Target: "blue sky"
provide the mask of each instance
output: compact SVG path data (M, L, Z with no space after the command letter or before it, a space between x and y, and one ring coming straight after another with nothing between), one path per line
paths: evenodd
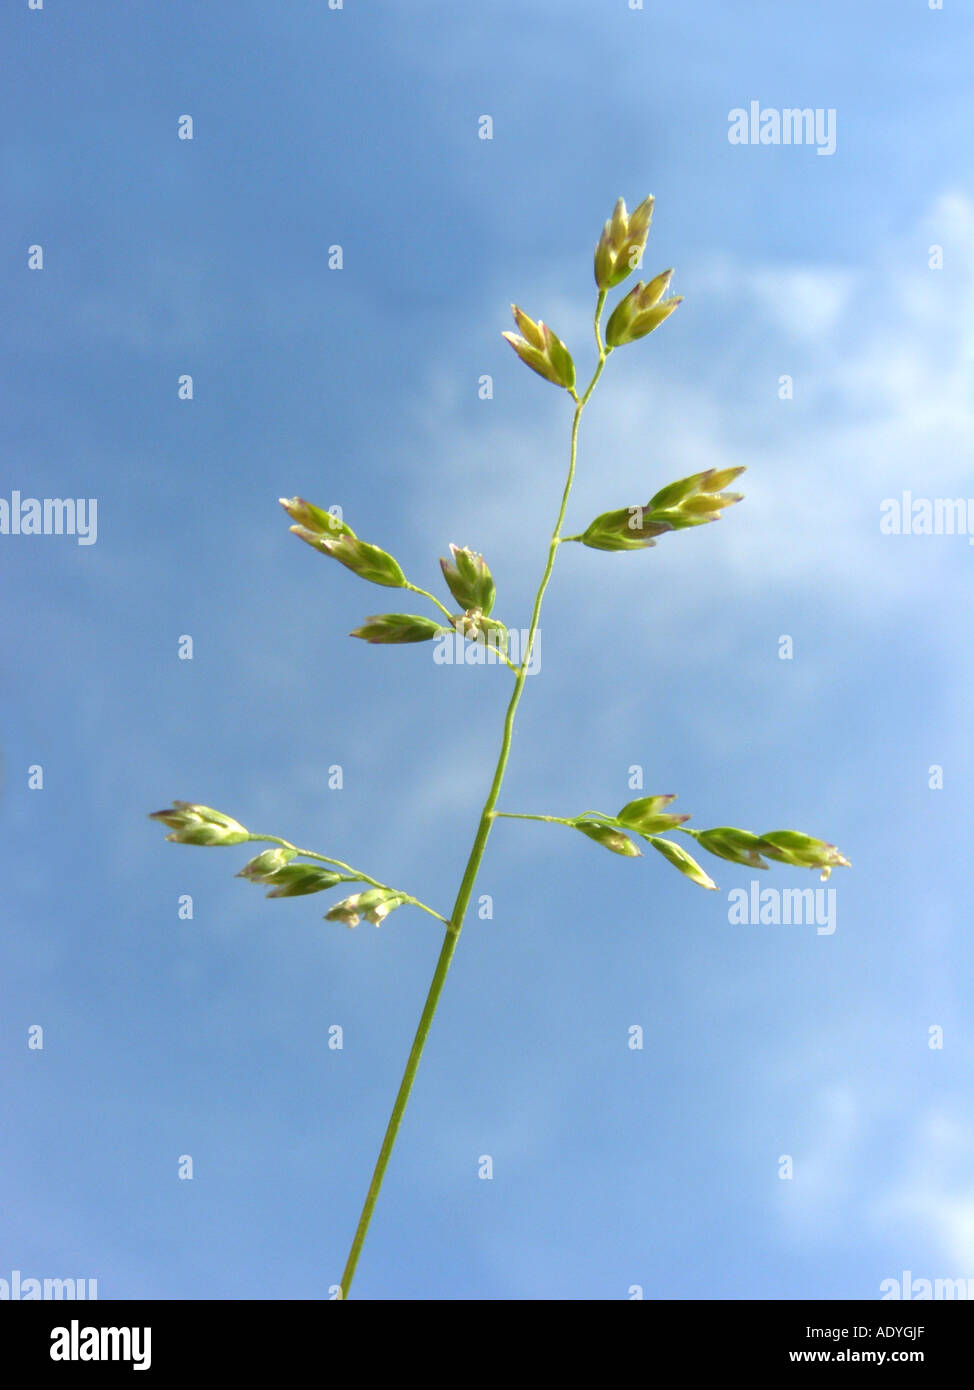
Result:
M493 767L510 679L504 669L436 667L429 647L382 650L346 638L365 615L405 605L293 541L275 498L296 493L331 506L429 588L449 541L483 550L498 582L498 615L525 626L565 475L570 403L520 365L501 339L511 299L550 323L591 372L592 247L616 197L658 199L645 268L672 266L684 304L659 333L614 355L584 420L570 530L701 468L746 465L746 501L721 520L628 556L565 547L543 612L540 673L528 680L502 806L564 815L623 804L632 765L701 825L794 826L839 843L854 865L835 874L836 928L730 924L727 895L757 875L710 859L721 892L703 893L656 857L625 861L558 827L502 822L492 837L477 889L493 896L493 920L468 919L356 1281L356 1297L473 1299L729 1298L876 1297L888 1277L974 1277L970 861L971 550L966 535L882 535L883 499L974 497L971 16L952 3L653 5L554 3L307 5L106 3L79 13L50 2L5 10L2 495L98 498L98 540L1 534L4 889L1 1275L98 1277L101 1297L322 1298L337 1281L441 939L436 922L403 909L378 930L324 924L325 897L271 903L235 876L246 850L171 847L144 815L174 798L199 801L361 867L449 911ZM836 149L729 144L728 112L750 103L836 110ZM761 884L802 888L816 880L778 865ZM180 374L193 374L194 400L176 399Z

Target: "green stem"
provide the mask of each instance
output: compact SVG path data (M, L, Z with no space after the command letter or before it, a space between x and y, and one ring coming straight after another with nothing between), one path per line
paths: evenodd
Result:
M447 607L431 593L407 581L403 587L412 592L422 595L431 601L450 620L452 625L452 615Z
M347 1297L380 1190L387 1166L393 1150L402 1118L458 940L458 933L448 924L435 971L384 1137L341 1280L341 1298Z
M571 433L569 468L555 527L551 537L545 567L535 599L527 639L504 722L501 746L492 782L483 809L421 1017L392 1110L341 1281L341 1298L347 1297L426 1042L461 931L488 840L511 749L515 718L526 680L544 597L551 577L575 475L580 417L603 371L607 355L601 339L600 320L607 292L600 290L595 311L595 335L600 359L585 393L580 399L574 390L569 393L575 403Z
M499 658L505 662L511 670L517 673L519 668L510 658L507 653L502 651L496 646L486 648L489 650L493 650ZM468 640L475 640L473 639L465 639Z
M505 818L531 820L573 826L574 820L548 815L542 815L519 813L505 813L496 811L492 813L494 818Z

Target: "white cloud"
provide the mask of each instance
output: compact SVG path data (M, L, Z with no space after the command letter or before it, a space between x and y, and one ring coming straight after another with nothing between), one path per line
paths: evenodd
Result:
M951 1109L939 1108L929 1110L915 1126L912 1144L895 1183L874 1202L871 1214L876 1227L883 1230L896 1223L925 1246L932 1236L939 1247L943 1265L931 1272L914 1263L913 1270L917 1277L974 1278L974 1136L974 1131L968 1119L961 1119Z
M793 266L744 267L727 260L719 260L712 263L703 277L695 282L695 291L712 292L742 304L753 303L767 320L793 339L823 338L837 326L848 309L854 292L860 281L860 275L848 269L829 267Z

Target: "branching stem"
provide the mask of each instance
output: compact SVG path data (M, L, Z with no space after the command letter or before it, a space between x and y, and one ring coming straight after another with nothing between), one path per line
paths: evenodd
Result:
M495 807L501 790L511 750L515 718L525 684L544 599L561 539L561 532L575 476L580 417L602 373L609 350L603 344L600 324L607 291L601 290L598 296L594 318L594 330L599 359L588 387L580 398L573 388L569 393L575 404L572 420L568 474L542 577L535 597L528 634L519 666L514 667L516 679L505 717L499 756L449 922L424 1007L390 1117L341 1280L341 1298L347 1297L431 1026L458 941L495 816Z

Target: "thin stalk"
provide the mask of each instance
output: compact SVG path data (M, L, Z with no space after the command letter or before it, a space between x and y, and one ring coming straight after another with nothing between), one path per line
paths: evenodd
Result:
M601 339L600 322L607 292L599 291L594 318L594 328L599 360L592 378L581 399L573 389L570 394L575 403L571 432L569 469L542 576L535 598L527 639L504 720L501 745L497 763L453 909L422 1014L410 1052L341 1279L341 1298L347 1297L434 1016L453 957L489 837L510 754L516 713L522 696L545 595L561 540L561 532L575 476L580 417L603 371L608 352Z
M492 813L494 818L502 818L519 819L539 821L550 823L560 824L568 826L574 826L574 820L548 815L542 815L519 813L505 813L496 811Z
M416 898L410 895L405 895L405 899L406 903L417 907L438 920L442 923L448 925L448 920L440 914Z
M428 591L407 581L403 586L406 590L422 595L428 599L450 620L452 625L452 615L449 610L441 601Z

